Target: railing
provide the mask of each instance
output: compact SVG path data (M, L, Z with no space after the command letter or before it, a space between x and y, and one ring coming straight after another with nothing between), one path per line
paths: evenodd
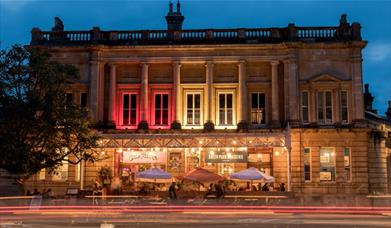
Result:
M98 27L88 31L42 31L36 28L32 30L32 36L31 45L49 45L64 44L69 45L90 44L99 44L114 45L118 44L129 45L167 44L218 43L262 43L285 42L299 41L304 42L333 42L345 40L361 40L360 24L354 22L352 26L338 27L297 27L292 24L285 28L266 28L234 29L216 29L194 30L149 30L127 31L101 31Z

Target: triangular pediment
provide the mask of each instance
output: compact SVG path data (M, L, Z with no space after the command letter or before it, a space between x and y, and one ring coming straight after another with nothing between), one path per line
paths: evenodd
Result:
M322 74L318 75L309 80L311 82L340 82L341 80L334 76L329 74Z

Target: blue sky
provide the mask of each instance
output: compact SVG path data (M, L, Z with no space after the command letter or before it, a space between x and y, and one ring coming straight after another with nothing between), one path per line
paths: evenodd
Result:
M284 27L291 23L301 26L326 26L337 25L341 14L347 13L349 22L357 21L362 24L362 37L369 42L367 47L363 50L364 58L363 67L364 83L370 83L370 89L375 97L374 106L383 115L387 107L387 100L391 100L391 0L350 0L322 1L318 0L308 1L263 1L259 0L247 1L219 0L182 0L182 11L185 17L184 28L188 29L203 28L265 27ZM143 1L121 0L84 0L80 1L72 0L0 0L0 48L4 49L15 43L28 44L30 40L30 32L32 27L39 27L43 30L50 30L53 25L53 17L58 16L63 20L66 30L87 30L96 25L105 30L116 29L120 30L133 29L166 29L166 24L164 17L168 9L168 0Z

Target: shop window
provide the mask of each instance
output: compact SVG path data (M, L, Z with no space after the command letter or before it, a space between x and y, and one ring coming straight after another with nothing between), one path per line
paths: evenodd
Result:
M351 157L350 148L344 148L344 177L345 181L351 181Z
M251 93L251 123L254 124L265 124L265 94L263 93Z
M328 91L317 92L317 107L318 123L321 124L331 124L332 122L332 98L331 93L332 92Z
M340 92L341 106L340 108L341 112L341 122L344 123L348 123L348 100L347 91L342 91Z
M186 103L186 124L189 125L200 125L201 121L200 119L201 115L201 94L197 93L190 93L192 94L187 94Z
M68 180L68 170L69 166L68 161L62 161L62 165L56 170L52 177L52 180L55 181L64 181ZM65 159L67 159L66 157Z
M136 125L137 121L137 95L135 94L123 94L123 104L122 121L122 125Z
M41 169L39 173L39 180L45 180L46 176L46 169L44 168L45 169Z
M155 117L154 121L154 125L168 125L169 121L168 119L169 117L169 98L168 94L155 94L154 97L154 105L155 103L154 112L154 117Z
M72 103L73 101L73 93L66 93L66 102L68 103Z
M81 169L81 162L78 162L75 166L75 181L78 182L80 181Z
M301 94L301 108L302 122L304 123L308 123L309 121L309 98L308 93L307 91L303 91Z
M231 93L220 93L219 96L219 125L232 125L233 123L233 94Z
M336 173L335 162L335 150L334 148L326 147L322 147L320 150L320 181L323 182L334 182L335 180Z
M310 148L304 148L304 162L303 160L304 166L304 180L307 182L311 181L311 152Z
M88 93L84 92L80 94L80 105L81 107L86 108L87 106L87 94Z

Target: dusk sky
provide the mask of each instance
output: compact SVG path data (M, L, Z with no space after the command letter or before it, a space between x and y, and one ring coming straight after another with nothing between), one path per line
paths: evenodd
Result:
M299 26L337 26L341 14L347 13L349 22L360 22L362 26L362 37L369 42L363 52L364 56L363 68L364 83L369 83L371 92L375 97L374 107L383 115L387 108L387 100L391 100L391 0L356 1L345 1L341 0L329 1L242 1L232 1L222 0L218 1L182 0L182 12L185 17L184 29L209 28L268 27L285 27L290 23L294 23ZM29 44L31 36L30 32L33 27L38 27L44 30L50 30L53 26L53 17L58 16L63 20L66 30L88 30L97 25L104 30L166 29L166 23L164 17L168 10L168 0L151 1L109 0L104 1L88 0L79 1L73 0L0 0L0 49L8 48L13 44Z

